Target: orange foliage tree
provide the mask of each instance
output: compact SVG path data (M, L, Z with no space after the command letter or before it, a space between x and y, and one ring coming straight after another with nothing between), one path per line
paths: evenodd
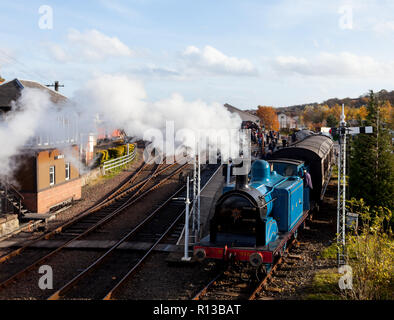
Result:
M265 127L265 129L278 131L279 129L279 123L275 108L274 108L270 106L258 106L257 115L260 118L262 123Z
M361 106L359 110L359 115L362 120L366 120L366 118L368 114L368 112L366 106Z
M386 101L381 105L380 110L381 120L386 123L390 123L391 122L392 114L393 111L391 110L393 109L389 101Z

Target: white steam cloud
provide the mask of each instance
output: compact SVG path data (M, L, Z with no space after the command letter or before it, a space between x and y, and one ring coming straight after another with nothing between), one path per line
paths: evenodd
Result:
M45 116L46 112L51 104L48 95L37 89L24 89L18 101L13 102L12 108L16 112L9 112L2 122L0 120L0 139L1 143L0 158L0 174L8 174L9 169L13 167L12 156L18 154L19 148L23 147L30 137L35 136L41 121Z
M174 94L166 99L154 102L148 101L146 92L142 83L127 76L119 75L103 75L89 81L60 109L58 105L52 105L47 95L41 90L24 88L21 96L13 106L20 111L10 112L5 121L0 121L0 136L3 146L0 150L0 174L8 174L11 166L11 157L15 154L35 136L51 137L53 142L64 140L64 135L75 140L92 132L97 134L97 127L104 127L108 130L119 129L124 129L128 136L153 140L156 147L163 148L163 144L156 137L161 136L164 142L164 148L167 155L176 152L180 146L186 146L194 150L197 138L200 142L203 150L207 141L210 148L222 150L223 157L234 156L239 146L238 130L241 125L241 120L238 115L230 113L224 106L218 103L207 103L200 100L188 102L180 94ZM165 147L175 138L175 144L173 149ZM100 115L100 125L96 120L96 114ZM59 130L59 123L67 123ZM168 133L168 127L173 130Z

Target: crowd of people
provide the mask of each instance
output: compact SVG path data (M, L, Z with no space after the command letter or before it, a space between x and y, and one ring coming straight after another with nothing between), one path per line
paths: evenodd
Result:
M267 160L271 158L273 152L277 150L277 148L288 147L289 143L293 143L297 140L296 133L299 130L295 130L288 135L281 135L279 131L271 130L266 130L263 128L261 128L254 124L249 124L243 128L251 130L251 139L254 144L258 145L258 150L255 150L254 155L256 157Z
M252 142L258 144L258 149L257 153L260 153L261 158L265 159L269 159L269 158L276 149L280 140L280 133L276 131L272 130L266 130L258 128L253 128L251 131L251 138ZM287 139L283 138L282 141L282 146L287 146Z

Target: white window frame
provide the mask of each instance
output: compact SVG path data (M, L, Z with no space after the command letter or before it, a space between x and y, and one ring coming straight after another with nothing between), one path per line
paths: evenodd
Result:
M68 180L70 180L71 170L70 162L66 162L68 163L65 163L65 178L66 182Z
M56 181L55 170L55 166L50 166L49 169L49 182L50 186L51 186L55 185ZM53 174L53 180L51 183L51 177Z

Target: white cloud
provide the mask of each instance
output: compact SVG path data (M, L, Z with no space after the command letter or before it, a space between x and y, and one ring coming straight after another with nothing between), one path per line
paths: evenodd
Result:
M189 46L181 53L188 63L191 68L198 70L204 69L203 70L208 72L218 74L222 74L243 75L254 76L258 74L258 72L254 65L247 59L243 59L232 57L227 56L215 48L210 46L205 46L202 50L194 46Z
M321 53L317 56L310 59L300 57L288 56L277 56L271 63L271 65L275 71L284 74L297 74L305 76L319 76L323 77L330 76L359 77L378 77L386 75L392 76L394 69L394 61L386 62L381 62L369 56L356 55L348 52L343 52L338 54L326 53Z
M82 33L75 29L71 29L68 35L68 40L72 43L80 46L84 55L88 58L100 59L109 56L130 56L132 53L131 49L130 49L116 37L110 37L96 30L89 30Z
M48 45L50 53L57 61L64 62L72 60L75 61L81 60L88 61L100 61L110 57L127 57L132 55L133 51L116 37L110 37L94 29L81 32L75 29L72 29L68 32L66 45L62 46L52 43Z

